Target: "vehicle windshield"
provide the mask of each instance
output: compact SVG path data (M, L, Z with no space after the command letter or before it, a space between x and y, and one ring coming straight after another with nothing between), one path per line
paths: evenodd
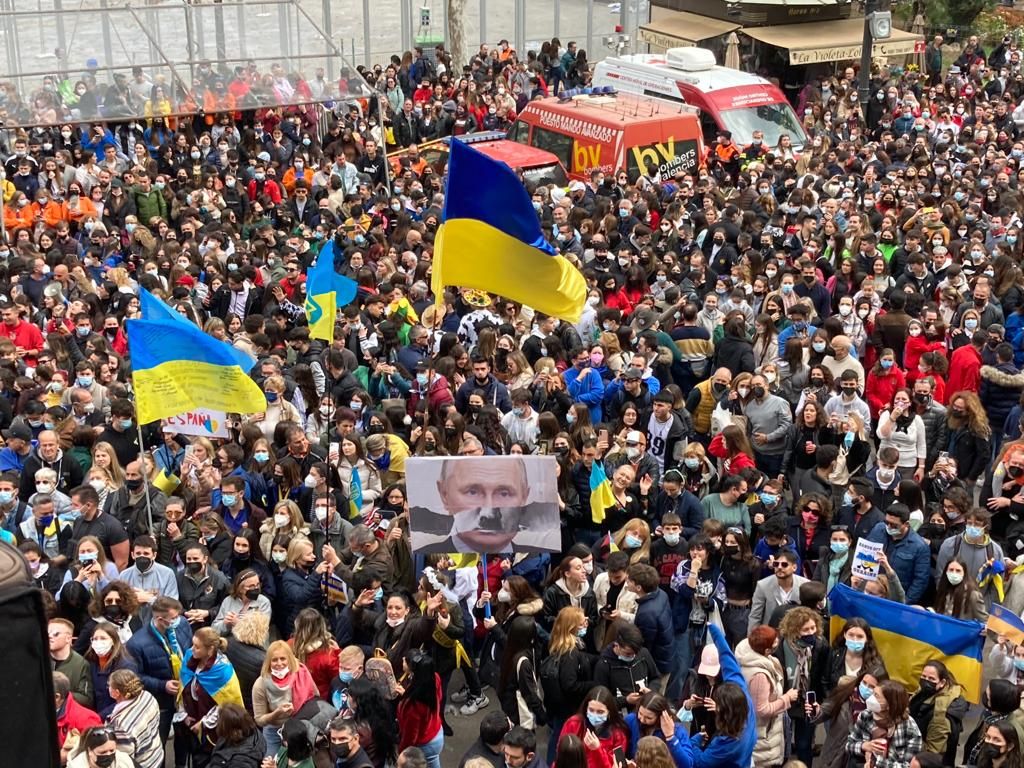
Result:
M554 184L559 187L565 187L568 183L568 178L560 165L553 163L554 164L524 169L523 174L524 180L532 185L543 185Z
M751 143L753 131L758 130L763 131L763 143L771 148L777 145L781 135L788 134L794 146L801 147L806 143L807 137L793 109L788 103L781 102L759 106L726 110L721 113L721 119L725 128L730 131L736 144L742 146Z

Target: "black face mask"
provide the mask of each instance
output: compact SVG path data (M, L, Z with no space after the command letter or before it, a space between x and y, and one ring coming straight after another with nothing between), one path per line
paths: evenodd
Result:
M196 575L200 573L202 569L202 562L189 562L185 564L186 571L191 575ZM138 565L138 560L136 562Z
M137 491L142 487L143 483L142 479L125 479L125 486L131 491Z
M332 744L330 748L331 757L337 760L346 760L351 754L351 748L349 743L346 742L342 744Z
M751 389L754 398L760 399L764 397L766 393L765 387L761 386L756 386Z
M152 566L153 562L151 558L147 557L137 557L135 560L135 565L139 572L145 572L149 570Z
M121 618L123 615L123 610L120 604L105 604L103 607L103 614L107 619L114 620Z
M914 399L918 404L923 405L928 405L931 400L931 396L927 394L921 393L914 393Z
M921 678L919 681L920 687L920 691L927 696L929 696L935 693L937 689L936 685L933 681Z
M1012 478L1016 479L1021 477L1024 473L1024 468L1017 466L1007 466L1007 474Z
M98 755L94 756L95 764L101 768L108 768L114 764L116 759L116 753L112 753L105 755Z
M372 435L379 434L383 434L384 430L383 426L379 424L370 424L367 429L367 434Z
M233 561L236 565L243 566L247 565L251 561L252 557L250 553L243 553L233 552Z
M453 437L457 435L457 429L454 427L445 427L444 430L445 436L449 438Z
M255 601L260 595L262 591L258 588L254 588L247 590L244 594L247 600L251 601Z

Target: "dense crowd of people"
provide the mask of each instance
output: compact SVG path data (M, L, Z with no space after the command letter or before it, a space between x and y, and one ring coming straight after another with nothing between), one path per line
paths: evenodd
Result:
M827 632L828 594L837 584L983 625L994 602L1024 610L1018 569L1024 549L1024 307L1021 224L1024 147L1016 122L1021 56L1011 39L987 55L972 38L955 65L929 81L887 65L873 71L870 104L860 112L853 68L811 81L800 97L810 143L711 152L699 171L667 178L611 168L564 187L528 186L545 237L585 275L589 294L578 322L562 321L501 297L453 287L431 294L431 258L444 202L442 178L411 151L393 176L382 148L475 129L589 76L585 54L553 40L521 62L506 44L479 52L456 80L444 55L427 60L420 51L364 74L385 99L334 111L322 132L319 108L207 109L192 116L146 113L134 123L101 110L109 101L88 78L77 109L27 131L5 129L0 289L0 537L18 547L45 599L62 762L74 768L159 767L172 747L176 766L439 768L452 717L487 711L462 768L611 768L834 766L1024 766L1024 647L995 636L976 726L959 680L938 657L914 681L893 681L867 621L852 617L834 638ZM508 553L485 561L410 548L408 457L550 455L557 465L561 539L554 554ZM265 412L229 416L230 439L210 439L136 421L126 321L139 317L141 288L256 361L250 374L267 395ZM357 300L341 309L331 343L311 339L303 310L307 272L330 241L337 271L358 282ZM850 559L860 538L882 545L877 581L853 576ZM611 480L613 502L594 515L590 487L596 461ZM195 87L217 91L232 75L202 67Z

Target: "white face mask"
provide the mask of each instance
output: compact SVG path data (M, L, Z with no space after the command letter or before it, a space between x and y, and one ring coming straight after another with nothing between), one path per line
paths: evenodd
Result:
M390 618L390 617L386 619L386 623L392 628L396 628L402 625L405 621L405 617L395 618Z
M290 671L287 667L280 669L271 669L271 673L274 678L279 680L287 677Z
M317 507L315 510L315 516L318 521L322 523L327 520L328 513L328 509L325 507Z
M594 565L592 561L588 561L583 563L584 570L588 575L593 573Z
M317 481L315 477L310 474L304 478L304 483L305 487L310 488L315 488L317 485Z
M511 595L509 591L503 588L497 592L497 598L498 602L503 603L511 603Z
M274 523L276 527L280 528L284 528L288 526L290 522L290 515L286 514L274 514Z
M111 652L113 644L109 638L103 637L94 637L90 644L93 651L100 656L106 656Z

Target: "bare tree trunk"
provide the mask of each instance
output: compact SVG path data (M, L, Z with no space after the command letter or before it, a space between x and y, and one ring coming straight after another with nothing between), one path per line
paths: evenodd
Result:
M452 71L461 72L462 66L468 62L468 53L466 49L465 28L465 9L467 0L446 0L448 4L447 17L447 48L452 58Z

